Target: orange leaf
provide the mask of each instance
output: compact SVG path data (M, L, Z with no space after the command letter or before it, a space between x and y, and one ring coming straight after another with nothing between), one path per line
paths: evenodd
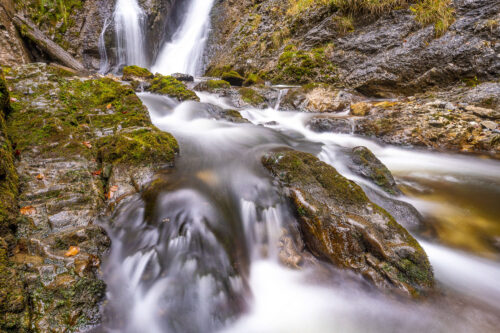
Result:
M36 177L37 180L42 180L46 177L44 175L40 173L40 175L39 173Z
M92 173L94 176L98 176L101 175L102 171L103 170L99 170L95 171Z
M118 186L116 185L114 185L110 187L110 192L114 192L118 191Z
M110 191L106 193L105 194L105 198L108 199L108 200L113 198L114 194L114 192Z
M70 246L68 250L65 254L66 257L69 257L77 255L80 251L80 248L76 246Z
M82 144L86 146L87 148L91 149L92 147L91 143L88 141L84 141Z
M108 109L111 109L112 105L113 104L109 104L105 107Z
M36 213L36 211L35 207L31 206L25 206L20 209L20 213L23 215L31 215Z

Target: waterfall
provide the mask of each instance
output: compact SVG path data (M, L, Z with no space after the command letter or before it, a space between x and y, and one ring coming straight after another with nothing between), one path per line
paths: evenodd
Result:
M214 0L191 0L187 13L181 24L172 37L171 41L164 45L153 67L153 72L159 72L163 74L171 74L177 72L193 75L199 74L202 66L202 57L208 36L209 30L209 16Z
M101 33L99 38L98 45L100 57L100 62L99 73L104 74L108 72L110 66L105 43L105 34L107 29L110 24L110 21L106 18L104 22L103 29Z
M144 51L143 34L143 26L145 15L143 11L136 0L118 0L116 6L114 14L115 27L118 53L118 68L124 65L137 65L142 67L146 67L146 59Z

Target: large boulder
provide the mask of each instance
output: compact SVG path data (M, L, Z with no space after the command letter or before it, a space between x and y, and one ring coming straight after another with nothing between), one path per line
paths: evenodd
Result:
M265 167L279 180L295 211L306 246L314 255L340 267L350 269L361 274L380 288L396 289L410 295L418 295L432 288L434 283L432 268L425 253L416 240L383 209L370 201L359 186L340 175L334 168L308 153L287 150L265 154L262 160Z

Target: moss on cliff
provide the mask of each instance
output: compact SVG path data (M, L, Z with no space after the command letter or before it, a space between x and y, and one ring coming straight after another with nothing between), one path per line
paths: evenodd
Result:
M144 79L152 79L154 76L148 69L133 65L131 66L125 66L123 69L123 80Z
M258 92L251 88L241 88L239 89L239 93L241 96L243 101L251 105L255 106L263 103L267 100L262 96L258 93Z

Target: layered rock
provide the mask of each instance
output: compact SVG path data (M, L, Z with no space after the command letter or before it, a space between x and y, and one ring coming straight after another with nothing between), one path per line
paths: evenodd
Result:
M267 154L263 158L263 164L280 182L291 202L296 214L304 241L308 249L316 256L340 267L350 269L359 273L379 287L385 289L396 289L413 296L429 290L433 285L433 276L432 269L425 253L416 240L383 209L371 202L359 186L343 177L331 166L318 160L315 156L302 152L286 150Z
M146 109L130 87L108 78L80 78L61 68L42 64L32 64L8 70L8 83L11 88L12 111L7 120L9 138L14 146L15 166L20 180L19 207L14 202L9 205L19 216L14 225L15 235L8 252L9 266L22 282L22 291L16 299L15 316L2 307L2 329L16 331L46 331L61 332L82 330L97 323L100 317L99 306L105 291L105 283L99 280L98 272L101 260L109 246L109 240L99 223L99 218L126 196L139 192L152 178L157 169L171 166L179 146L170 134L162 132L152 125Z
M425 1L409 1L413 6L413 10L404 4L396 9L391 3L372 14L369 9L356 11L354 4L342 6L343 1L328 2L322 1L310 1L300 9L294 8L301 1L289 1L267 0L256 3L252 1L221 1L216 3L212 16L213 30L209 52L210 59L209 74L220 68L233 68L243 74L257 73L276 82L302 83L311 82L336 82L371 95L387 96L396 93L411 93L428 89L433 86L449 86L462 80L493 81L500 75L499 38L500 2L487 0L469 1L463 0L435 2L441 6L439 12L434 8L428 8ZM425 24L420 14L421 10L429 10L431 20Z

